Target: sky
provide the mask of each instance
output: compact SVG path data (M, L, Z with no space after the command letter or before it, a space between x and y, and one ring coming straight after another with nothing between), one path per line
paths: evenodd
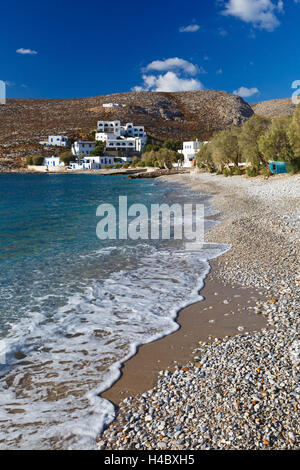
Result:
M300 27L300 0L184 0L102 1L86 0L82 2L67 0L38 1L34 0L7 0L1 4L0 55L0 79L6 83L7 97L26 98L75 98L133 91L185 91L207 89L223 90L240 95L249 102L293 96L292 82L300 79L299 61Z

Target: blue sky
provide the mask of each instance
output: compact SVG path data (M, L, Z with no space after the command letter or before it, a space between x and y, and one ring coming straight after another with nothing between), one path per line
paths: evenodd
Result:
M118 0L110 1L86 0L80 3L68 0L56 1L8 0L1 6L0 53L0 79L7 83L7 97L44 98L73 98L139 90L177 91L199 89L215 89L235 92L251 102L267 99L288 97L292 95L291 83L300 78L298 45L300 41L300 0L200 0L196 1L162 0L122 2Z

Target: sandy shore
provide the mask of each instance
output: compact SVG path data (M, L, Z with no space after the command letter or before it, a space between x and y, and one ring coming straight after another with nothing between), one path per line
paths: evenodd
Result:
M221 283L210 274L207 279L204 288L200 291L205 300L196 303L182 310L179 314L177 320L180 326L180 330L157 341L141 346L137 354L123 365L121 379L116 382L112 388L101 395L117 405L126 397L142 394L153 387L161 370L174 370L177 364L182 364L191 359L193 351L202 341L212 341L216 338L228 338L235 335L260 330L266 326L266 319L261 315L256 315L253 311L253 307L263 299L263 292L249 288L241 287L235 287ZM212 264L212 273L215 268Z
M232 250L214 261L213 270L203 292L206 300L181 312L178 320L182 327L178 332L164 339L141 348L138 354L125 365L123 378L104 396L119 404L118 417L99 439L99 449L299 449L299 402L300 396L299 375L300 353L299 330L299 227L300 223L299 210L300 176L275 177L269 180L196 174L171 176L167 180L186 184L194 190L213 194L213 207L221 211L222 223L210 231L208 241L233 244ZM250 315L249 306L257 315ZM264 328L264 317L269 327Z

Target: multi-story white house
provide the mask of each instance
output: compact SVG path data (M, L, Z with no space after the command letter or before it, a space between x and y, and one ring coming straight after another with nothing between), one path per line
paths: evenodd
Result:
M111 136L103 134L98 134L97 136L97 140L102 140L100 141L105 142L106 148L106 150L116 151L117 150L130 150L138 152L142 152L141 151L143 147L143 144L140 138L131 138L133 137L127 138L123 137L123 136L115 138L114 136Z
M183 149L178 151L184 156L184 161L183 166L187 168L191 168L196 166L196 155L197 153L205 142L201 142L196 139L196 141L184 142L183 143Z
M129 137L138 137L142 138L146 137L146 132L145 134L144 126L134 126L133 123L128 123L124 126L121 126L121 133L122 135L126 135Z
M137 152L141 152L147 141L147 136L143 126L134 126L133 123L128 123L124 126L121 126L120 121L98 121L97 128L98 131L95 135L95 140L105 142L107 150L120 150L118 149L132 150Z
M48 141L40 141L39 144L49 146L54 146L67 147L69 144L68 137L64 136L49 136L48 139Z
M93 141L77 141L72 145L71 150L74 156L81 157L90 156L91 152L95 149L95 142Z
M120 121L98 121L97 125L97 129L98 133L113 134L116 136L116 137L121 135L121 126Z

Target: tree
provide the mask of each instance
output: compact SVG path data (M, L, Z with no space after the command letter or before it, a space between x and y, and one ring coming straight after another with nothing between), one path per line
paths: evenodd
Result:
M150 151L143 153L142 158L142 162L144 162L146 166L153 166L155 162L156 161L158 156L157 157L157 152L153 150L150 150Z
M288 117L279 117L274 119L267 133L259 137L258 142L258 146L259 150L264 157L265 161L279 161L292 162L294 158L294 154L292 146L290 141L288 132L291 125L292 118Z
M181 141L179 140L169 139L164 142L162 147L170 150L177 151L182 148Z
M94 150L91 151L90 155L93 156L102 156L104 153L105 147L106 149L104 142L100 141L96 141Z
M161 148L157 153L157 157L156 159L161 167L163 167L167 169L171 169L174 162L175 163L176 163L179 157L179 156L178 152L165 148Z
M156 144L146 144L143 149L142 152L142 153L146 153L152 151L157 151L162 147Z
M201 149L197 152L196 156L197 162L197 166L199 167L203 166L207 168L210 172L214 171L215 167L212 155L213 155L212 149L212 145L209 143L202 145Z
M243 157L250 163L253 168L259 169L261 164L266 165L266 160L259 148L258 143L259 138L267 132L271 122L269 119L257 115L253 115L248 121L244 123L238 136L239 147Z
M221 169L230 163L234 163L237 167L241 157L238 139L237 134L238 131L235 129L225 129L225 130L217 132L214 136L211 143L212 153L212 158L214 163L218 165Z
M44 161L44 157L42 156L33 156L32 159L33 165L40 166L42 166Z
M60 161L64 163L67 167L69 165L71 161L74 161L75 156L71 153L73 152L65 152L61 154L59 158L60 158Z
M300 158L300 104L298 104L295 111L290 124L288 131L288 135L289 141L292 147L295 159L296 158Z
M140 159L136 156L133 156L131 164L132 162L132 165L130 166L135 166L139 163Z
M171 169L173 163L176 163L179 158L179 154L176 152L172 150L170 150L166 148L161 148L157 151L152 150L143 154L142 159L142 163L143 163L147 166L157 166L156 163L158 163L159 167L164 168Z

